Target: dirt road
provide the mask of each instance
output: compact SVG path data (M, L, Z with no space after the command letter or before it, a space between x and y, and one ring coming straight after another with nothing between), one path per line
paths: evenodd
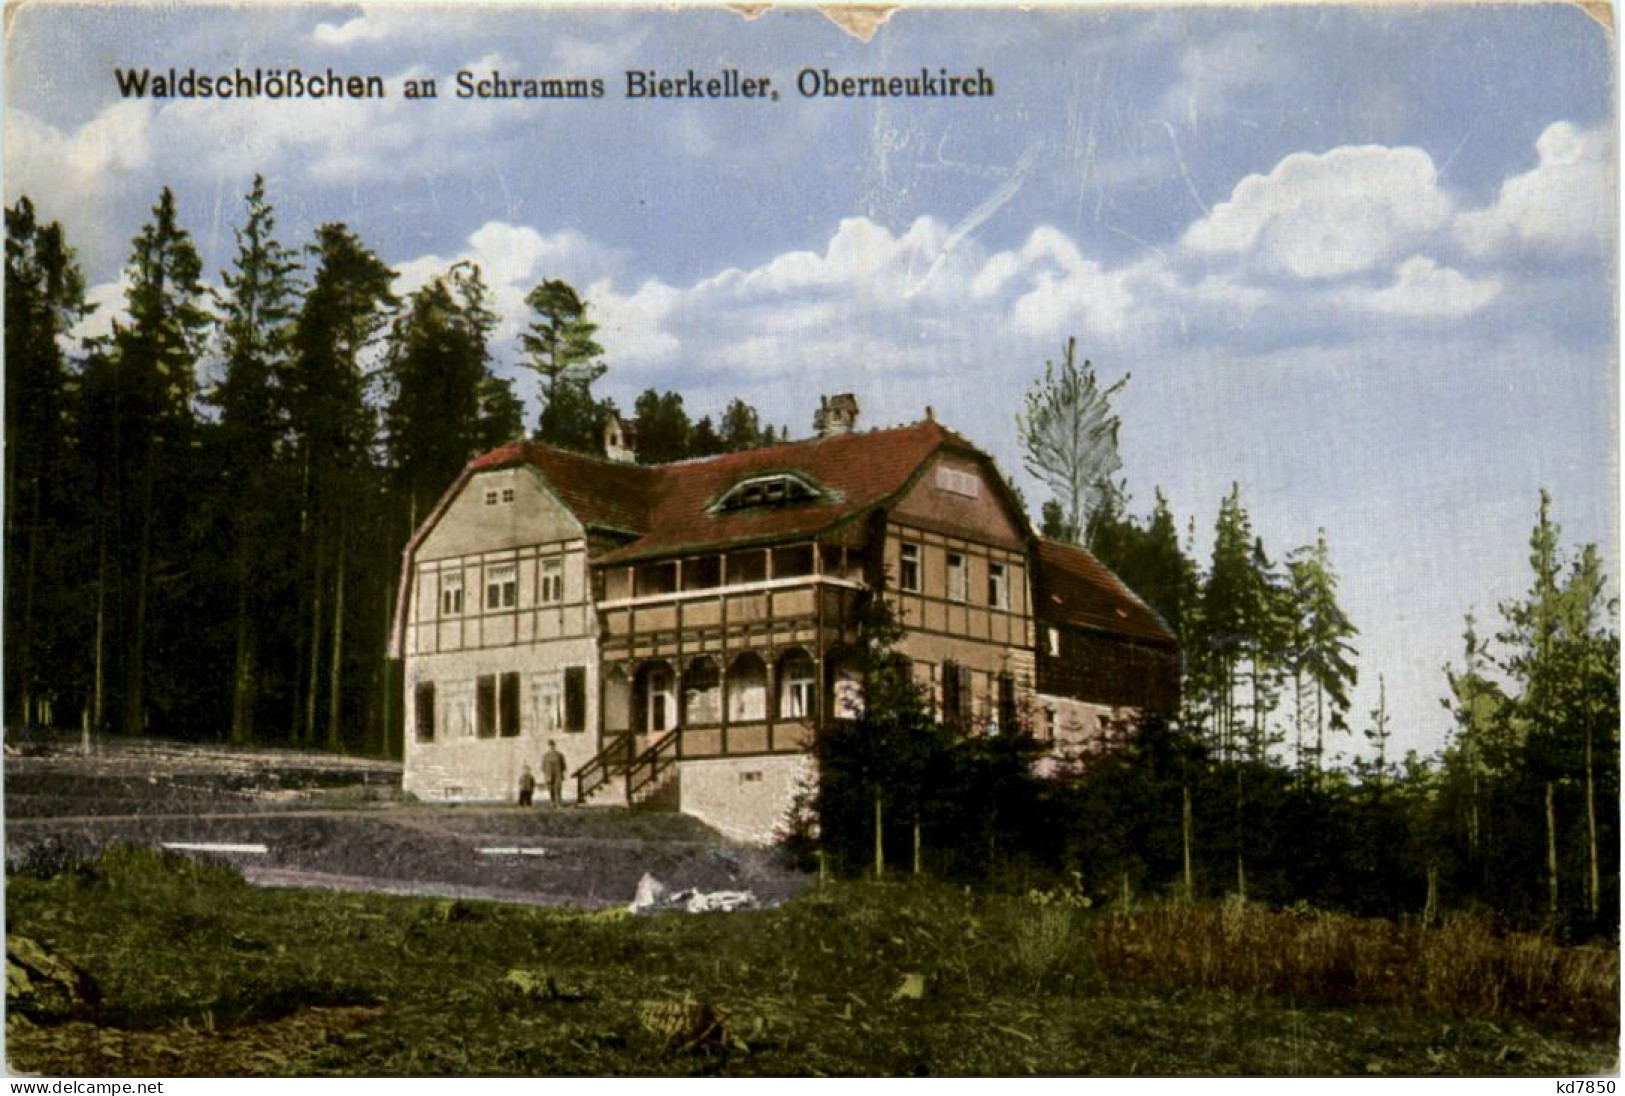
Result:
M8 751L5 768L6 855L9 869L85 857L116 843L187 845L191 854L226 860L265 885L314 886L595 908L628 903L645 871L675 888L750 890L766 901L782 900L800 888L805 878L782 869L772 851L733 846L686 816L609 807L424 806L399 800L399 765L307 753L230 751L187 746L115 743L85 757L69 742ZM237 852L206 848L236 845Z

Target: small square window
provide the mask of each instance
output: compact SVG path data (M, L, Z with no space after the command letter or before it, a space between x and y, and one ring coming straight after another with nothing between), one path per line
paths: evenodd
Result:
M494 506L498 504L499 494L497 490L493 489L484 492L484 504L487 506Z
M501 494L501 502L505 504L513 503L515 499L515 489L510 487L502 489Z

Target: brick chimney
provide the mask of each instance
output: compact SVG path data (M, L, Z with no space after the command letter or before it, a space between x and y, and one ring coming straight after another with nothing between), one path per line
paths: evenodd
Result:
M854 393L841 393L831 396L821 396L820 408L815 412L813 423L814 430L820 438L853 432L860 412Z

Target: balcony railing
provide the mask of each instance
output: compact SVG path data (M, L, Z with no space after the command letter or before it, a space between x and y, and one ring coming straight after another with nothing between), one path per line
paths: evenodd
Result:
M652 593L600 601L596 608L603 610L637 607L772 591L778 591L813 585L824 585L857 591L867 590L867 586L859 581L826 574L802 575L726 585Z

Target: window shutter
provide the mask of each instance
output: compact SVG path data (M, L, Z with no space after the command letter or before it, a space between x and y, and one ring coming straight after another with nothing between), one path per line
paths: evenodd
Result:
M520 708L519 695L520 675L515 672L501 674L500 681L499 708L500 712L500 734L505 737L517 737L520 732Z
M586 718L586 669L581 666L570 666L565 669L564 678L565 731L570 732L580 732L585 730Z
M942 712L944 721L952 725L957 725L960 713L959 691L960 685L959 666L951 661L945 661L942 665Z
M496 678L490 674L477 677L476 690L476 721L477 735L482 738L494 737L496 725Z
M1015 681L1014 676L1007 672L998 676L998 688L999 728L1002 733L1013 733L1016 728L1018 718Z
M969 726L973 717L973 672L970 667L964 666L957 667L960 679L958 691L959 707L959 721L962 726Z
M415 717L416 737L419 742L433 742L435 717L435 686L431 681L417 684L415 691Z

